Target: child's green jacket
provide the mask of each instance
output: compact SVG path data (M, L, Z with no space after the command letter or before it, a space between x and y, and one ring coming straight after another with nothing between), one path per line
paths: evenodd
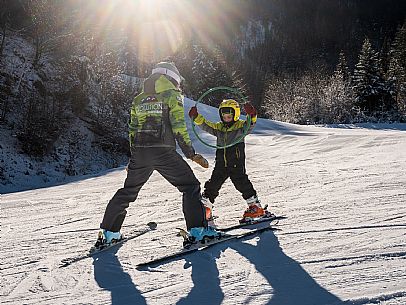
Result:
M215 123L205 119L200 113L193 121L203 130L217 137L217 145L222 147L230 144L236 141L236 139L242 136L246 127L247 121L243 120L239 120L229 127L222 122L217 122ZM245 165L245 150L244 137L236 144L230 147L223 149L216 149L216 166L218 162L226 167L233 167ZM251 125L248 132L251 132L255 125L257 117L255 116L251 118Z

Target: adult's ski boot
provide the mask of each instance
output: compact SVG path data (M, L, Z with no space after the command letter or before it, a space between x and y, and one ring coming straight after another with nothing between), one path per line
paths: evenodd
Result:
M103 229L100 229L98 233L98 237L96 242L93 248L99 250L104 248L110 246L110 245L122 240L122 234L119 232L114 232Z
M219 239L225 234L209 226L207 227L195 227L190 229L189 232L181 229L179 233L184 239L183 246L185 249L189 249L192 245L199 244L205 244L215 239Z

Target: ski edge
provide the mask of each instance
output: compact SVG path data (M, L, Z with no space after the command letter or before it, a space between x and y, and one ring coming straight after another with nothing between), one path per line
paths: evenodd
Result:
M142 263L137 264L136 267L137 270L142 271L148 270L149 267L153 267L163 263L170 262L179 259L184 256L200 251L207 249L223 242L241 239L253 235L260 234L266 231L276 231L281 229L270 226L265 227L238 234L231 235L227 235L223 238L219 240L197 248L183 250L179 252L168 255L155 259Z
M126 242L132 239L138 238L139 237L151 231L155 230L157 226L157 222L150 222L144 226L141 230L139 229L135 229L129 232L127 236L126 236L121 240L103 249L91 252L89 251L83 254L81 254L63 259L60 262L59 268L64 268L69 266L84 259L92 257L104 252L105 252Z
M260 224L260 223L277 221L288 218L284 215L279 215L277 216L262 218L258 220L244 223L240 223L235 225L230 226L221 228L221 227L215 229L222 232L226 232L237 229L247 227L253 225Z

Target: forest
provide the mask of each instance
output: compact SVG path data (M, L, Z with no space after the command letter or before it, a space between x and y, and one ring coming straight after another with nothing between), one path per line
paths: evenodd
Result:
M50 153L65 129L72 125L76 118L88 123L88 127L102 139L98 144L111 153L125 153L127 149L127 128L129 108L133 98L141 89L142 80L147 77L155 63L164 60L173 61L186 79L182 88L186 96L196 100L211 87L226 86L236 88L258 108L261 117L298 124L325 124L375 122L406 122L406 2L393 0L318 0L194 0L153 0L149 1L115 0L18 0L1 0L0 25L0 125L14 129L25 153L35 156L43 156ZM232 93L218 91L201 102L215 106ZM76 140L71 146L73 152L78 144Z

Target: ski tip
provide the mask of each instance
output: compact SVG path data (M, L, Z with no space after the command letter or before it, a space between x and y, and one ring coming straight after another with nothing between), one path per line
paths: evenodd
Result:
M160 272L155 269L155 268L160 265L160 262L156 262L150 261L151 262L146 262L137 264L135 267L136 270L141 271L147 271L152 272L150 271L156 272Z
M148 271L149 269L148 265L140 264L136 266L136 269L139 271Z
M147 224L148 226L151 230L155 230L157 227L157 223L155 222L150 222Z
M64 262L62 261L58 267L58 268L62 269L60 268L64 268L70 265L68 262Z

